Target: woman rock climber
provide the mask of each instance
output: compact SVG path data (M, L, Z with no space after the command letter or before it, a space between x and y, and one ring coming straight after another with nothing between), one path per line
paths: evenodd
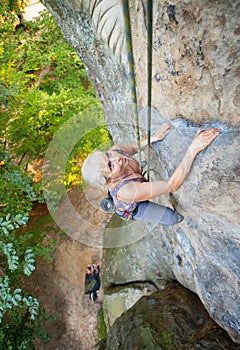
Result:
M183 183L198 153L207 147L221 132L216 128L198 131L189 146L182 160L172 175L169 180L165 180L147 182L141 173L139 163L131 156L138 152L137 144L123 145L114 145L106 152L95 151L85 161L82 168L83 177L87 182L93 186L105 186L113 201L115 209L115 213L122 218L162 224L168 226L176 224L182 221L184 217L170 208L148 201L163 194L178 190ZM171 125L165 122L159 129L157 133L150 139L151 143L163 140L171 129ZM147 146L147 139L140 142L141 151Z

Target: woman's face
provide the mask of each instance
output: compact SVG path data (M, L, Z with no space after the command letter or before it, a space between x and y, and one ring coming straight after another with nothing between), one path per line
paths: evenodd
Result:
M96 160L96 164L104 176L105 177L112 181L117 180L121 178L125 175L127 175L127 172L128 158L122 155L116 151L109 151L107 152L100 152L96 155L97 159Z

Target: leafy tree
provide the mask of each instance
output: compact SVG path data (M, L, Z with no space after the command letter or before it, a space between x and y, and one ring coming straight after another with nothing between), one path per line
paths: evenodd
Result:
M26 8L27 0L2 0L0 6L0 18L6 20L9 18L9 14L10 15L19 19L19 23L21 23L21 25L23 20L24 22L23 13L25 6Z
M20 280L31 275L35 268L37 258L41 256L50 259L50 255L54 242L50 243L47 247L43 245L44 233L26 229L30 212L35 201L41 200L41 189L36 185L32 184L32 180L24 171L27 162L39 157L43 157L50 140L61 125L74 116L79 114L82 122L87 124L81 112L93 106L98 105L93 89L88 83L82 63L75 52L64 40L53 18L45 11L36 21L23 24L22 11L25 0L9 0L0 6L1 35L0 50L0 171L0 323L0 350L7 350L34 349L34 336L39 336L47 341L47 335L41 330L41 323L48 319L44 310L39 307L38 300L20 287ZM98 127L82 138L74 149L67 165L65 181L68 186L81 183L79 162L95 148L108 140L108 134L105 127ZM9 152L14 161L10 160Z
M34 349L34 335L40 335L47 340L47 336L42 330L39 323L42 318L47 319L45 311L39 309L39 303L36 298L20 288L20 278L24 277L29 277L35 269L36 259L39 255L49 259L54 241L46 247L41 243L46 235L42 232L36 236L31 232L21 230L28 222L29 214L33 203L39 196L31 185L29 177L11 162L8 155L5 151L0 151L0 205L1 209L0 222L0 330L0 349L8 350L13 349Z
M10 213L15 214L13 215L23 214L31 210L33 201L42 198L35 192L33 187L31 183L31 178L28 176L17 167L13 166L13 164L9 157L9 154L2 150L0 150L0 170L1 168L0 177L0 199L1 217L5 216Z
M4 22L1 30L2 40L0 47L0 61L1 65L0 74L0 94L1 104L0 117L3 122L0 127L0 136L4 141L6 150L19 160L26 159L30 161L43 155L52 137L58 128L67 120L90 107L99 105L92 87L88 82L83 65L76 53L64 40L54 20L48 13L44 12L36 21L30 22L28 32L16 28L13 21Z

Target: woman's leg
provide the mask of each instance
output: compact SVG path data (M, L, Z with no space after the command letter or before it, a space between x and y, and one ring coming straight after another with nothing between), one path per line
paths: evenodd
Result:
M154 223L158 223L163 225L168 226L174 225L181 222L184 219L182 215L176 212L170 208L168 207L163 206L152 202L147 201L143 202L140 202L138 206L138 211L134 216L134 220L139 221Z

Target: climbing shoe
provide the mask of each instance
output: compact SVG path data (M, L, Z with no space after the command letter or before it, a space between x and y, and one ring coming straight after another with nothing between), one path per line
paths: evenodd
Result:
M184 216L180 215L182 214L177 213L177 223L179 223L183 221L184 220Z

